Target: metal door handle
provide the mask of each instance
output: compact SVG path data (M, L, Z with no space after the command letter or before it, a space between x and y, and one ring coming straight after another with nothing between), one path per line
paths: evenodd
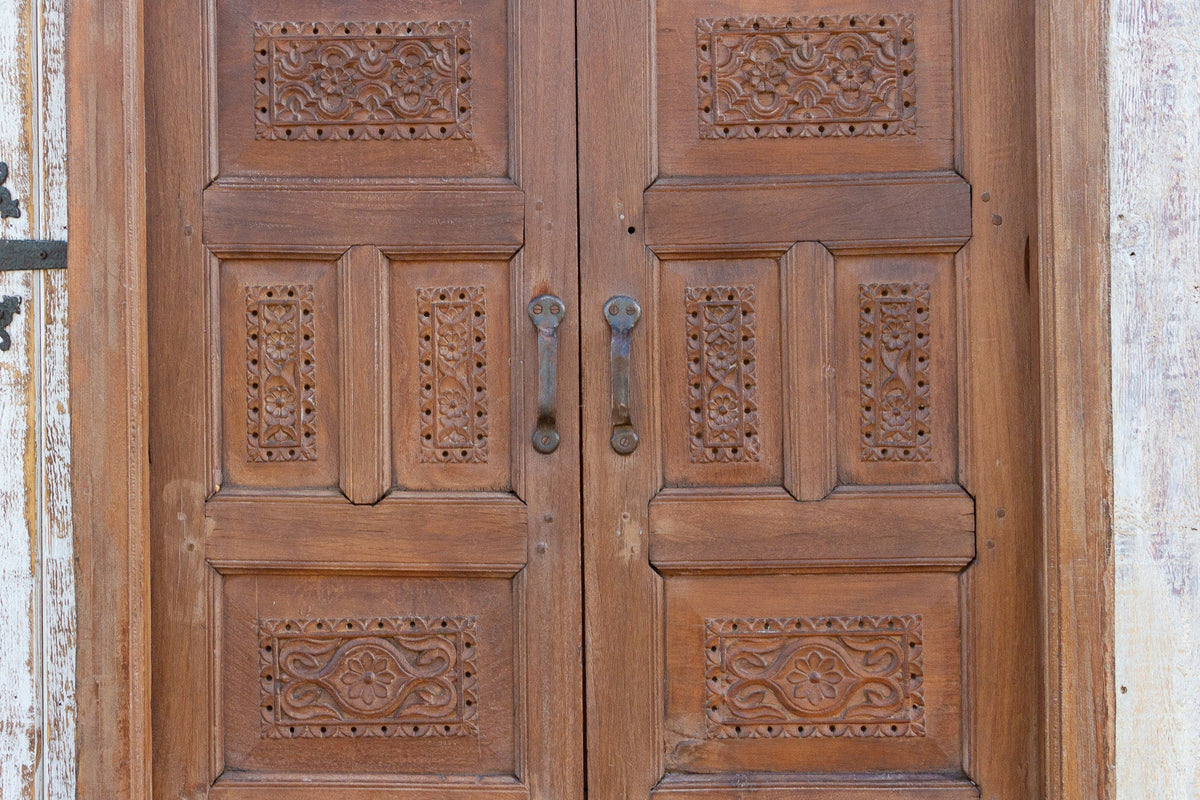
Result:
M561 299L553 295L546 294L536 297L529 303L527 311L538 333L539 386L537 423L532 438L533 448L540 453L547 454L554 452L561 441L556 425L557 367L558 351L557 328L565 316L565 305Z
M630 335L641 315L640 305L633 298L626 296L614 296L605 303L604 314L611 328L610 362L612 389L612 427L611 446L617 454L628 455L636 450L639 440L630 417Z

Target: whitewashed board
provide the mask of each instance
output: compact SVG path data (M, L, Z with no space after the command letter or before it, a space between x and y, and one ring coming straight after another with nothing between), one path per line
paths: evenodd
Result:
M1116 775L1118 800L1200 799L1200 547L1200 36L1200 4L1193 0L1112 0L1110 7L1110 123L1114 452L1114 510L1116 545Z
M0 353L0 643L0 798L69 800L75 796L74 596L69 471L69 418L65 274L61 272L0 273L0 294L21 297L21 312L9 327L12 349ZM66 0L0 0L0 159L9 165L8 189L20 200L21 217L0 220L0 239L66 238L64 30Z

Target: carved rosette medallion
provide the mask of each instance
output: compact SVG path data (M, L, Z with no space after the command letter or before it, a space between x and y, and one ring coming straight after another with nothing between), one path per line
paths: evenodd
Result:
M263 620L259 622L260 656L261 734L266 738L393 737L438 737L478 735L478 718L475 625L474 617Z
M687 287L685 295L687 369L689 409L689 456L692 462L749 462L759 460L759 440L756 389L755 295L753 286L716 286L712 287Z
M435 140L471 138L470 67L471 48L469 23L462 21L431 21L423 22L255 22L255 138L268 140L391 139L420 139Z
M247 353L246 358L247 394L248 460L252 462L316 461L315 329L312 285L246 286Z
M424 463L486 463L488 458L488 419L485 292L482 286L423 288L418 290L418 349L420 390L419 457Z
M916 129L914 15L889 14L842 16L697 19L697 48L700 137L708 139L895 135L912 134Z
M921 616L839 617L728 619L706 619L706 736L711 739L794 737L893 737L925 735Z
M930 434L930 344L929 311L930 293L928 284L860 284L860 333L861 461L928 461L932 458Z

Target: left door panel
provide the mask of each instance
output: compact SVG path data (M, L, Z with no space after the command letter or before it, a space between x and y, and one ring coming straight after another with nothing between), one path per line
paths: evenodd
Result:
M169 0L146 7L148 154L153 672L155 796L166 798L566 798L582 796L578 463L573 7L514 0L433 0L399 4L377 0ZM538 340L525 306L543 293L559 296L568 311L559 329L556 406L561 445L550 455L534 451L530 438L538 419Z

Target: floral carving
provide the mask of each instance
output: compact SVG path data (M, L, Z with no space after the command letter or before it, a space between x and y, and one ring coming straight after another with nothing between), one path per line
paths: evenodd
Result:
M685 294L687 369L689 405L689 457L694 462L742 462L759 460L759 446L755 367L755 299L753 286L688 287Z
M255 137L261 139L471 139L470 23L459 21L428 22L348 22L344 23L280 22L255 24Z
M294 461L316 461L315 336L312 285L246 286L247 360L247 393L248 459L253 462Z
M932 459L930 432L930 353L929 308L930 294L928 284L896 284L860 285L860 329L861 459L865 461L928 461Z
M423 288L418 290L418 352L421 407L419 455L421 462L440 463L486 463L488 455L488 429L486 371L486 316L484 287Z
M265 620L259 622L260 660L261 733L265 738L400 737L466 736L478 734L475 657L474 618L453 617L439 618L404 617L396 618Z
M921 616L745 619L711 619L706 621L706 735L710 738L925 736Z
M910 15L885 14L807 17L754 17L697 20L697 45L700 137L714 139L914 134L916 107L914 17Z

